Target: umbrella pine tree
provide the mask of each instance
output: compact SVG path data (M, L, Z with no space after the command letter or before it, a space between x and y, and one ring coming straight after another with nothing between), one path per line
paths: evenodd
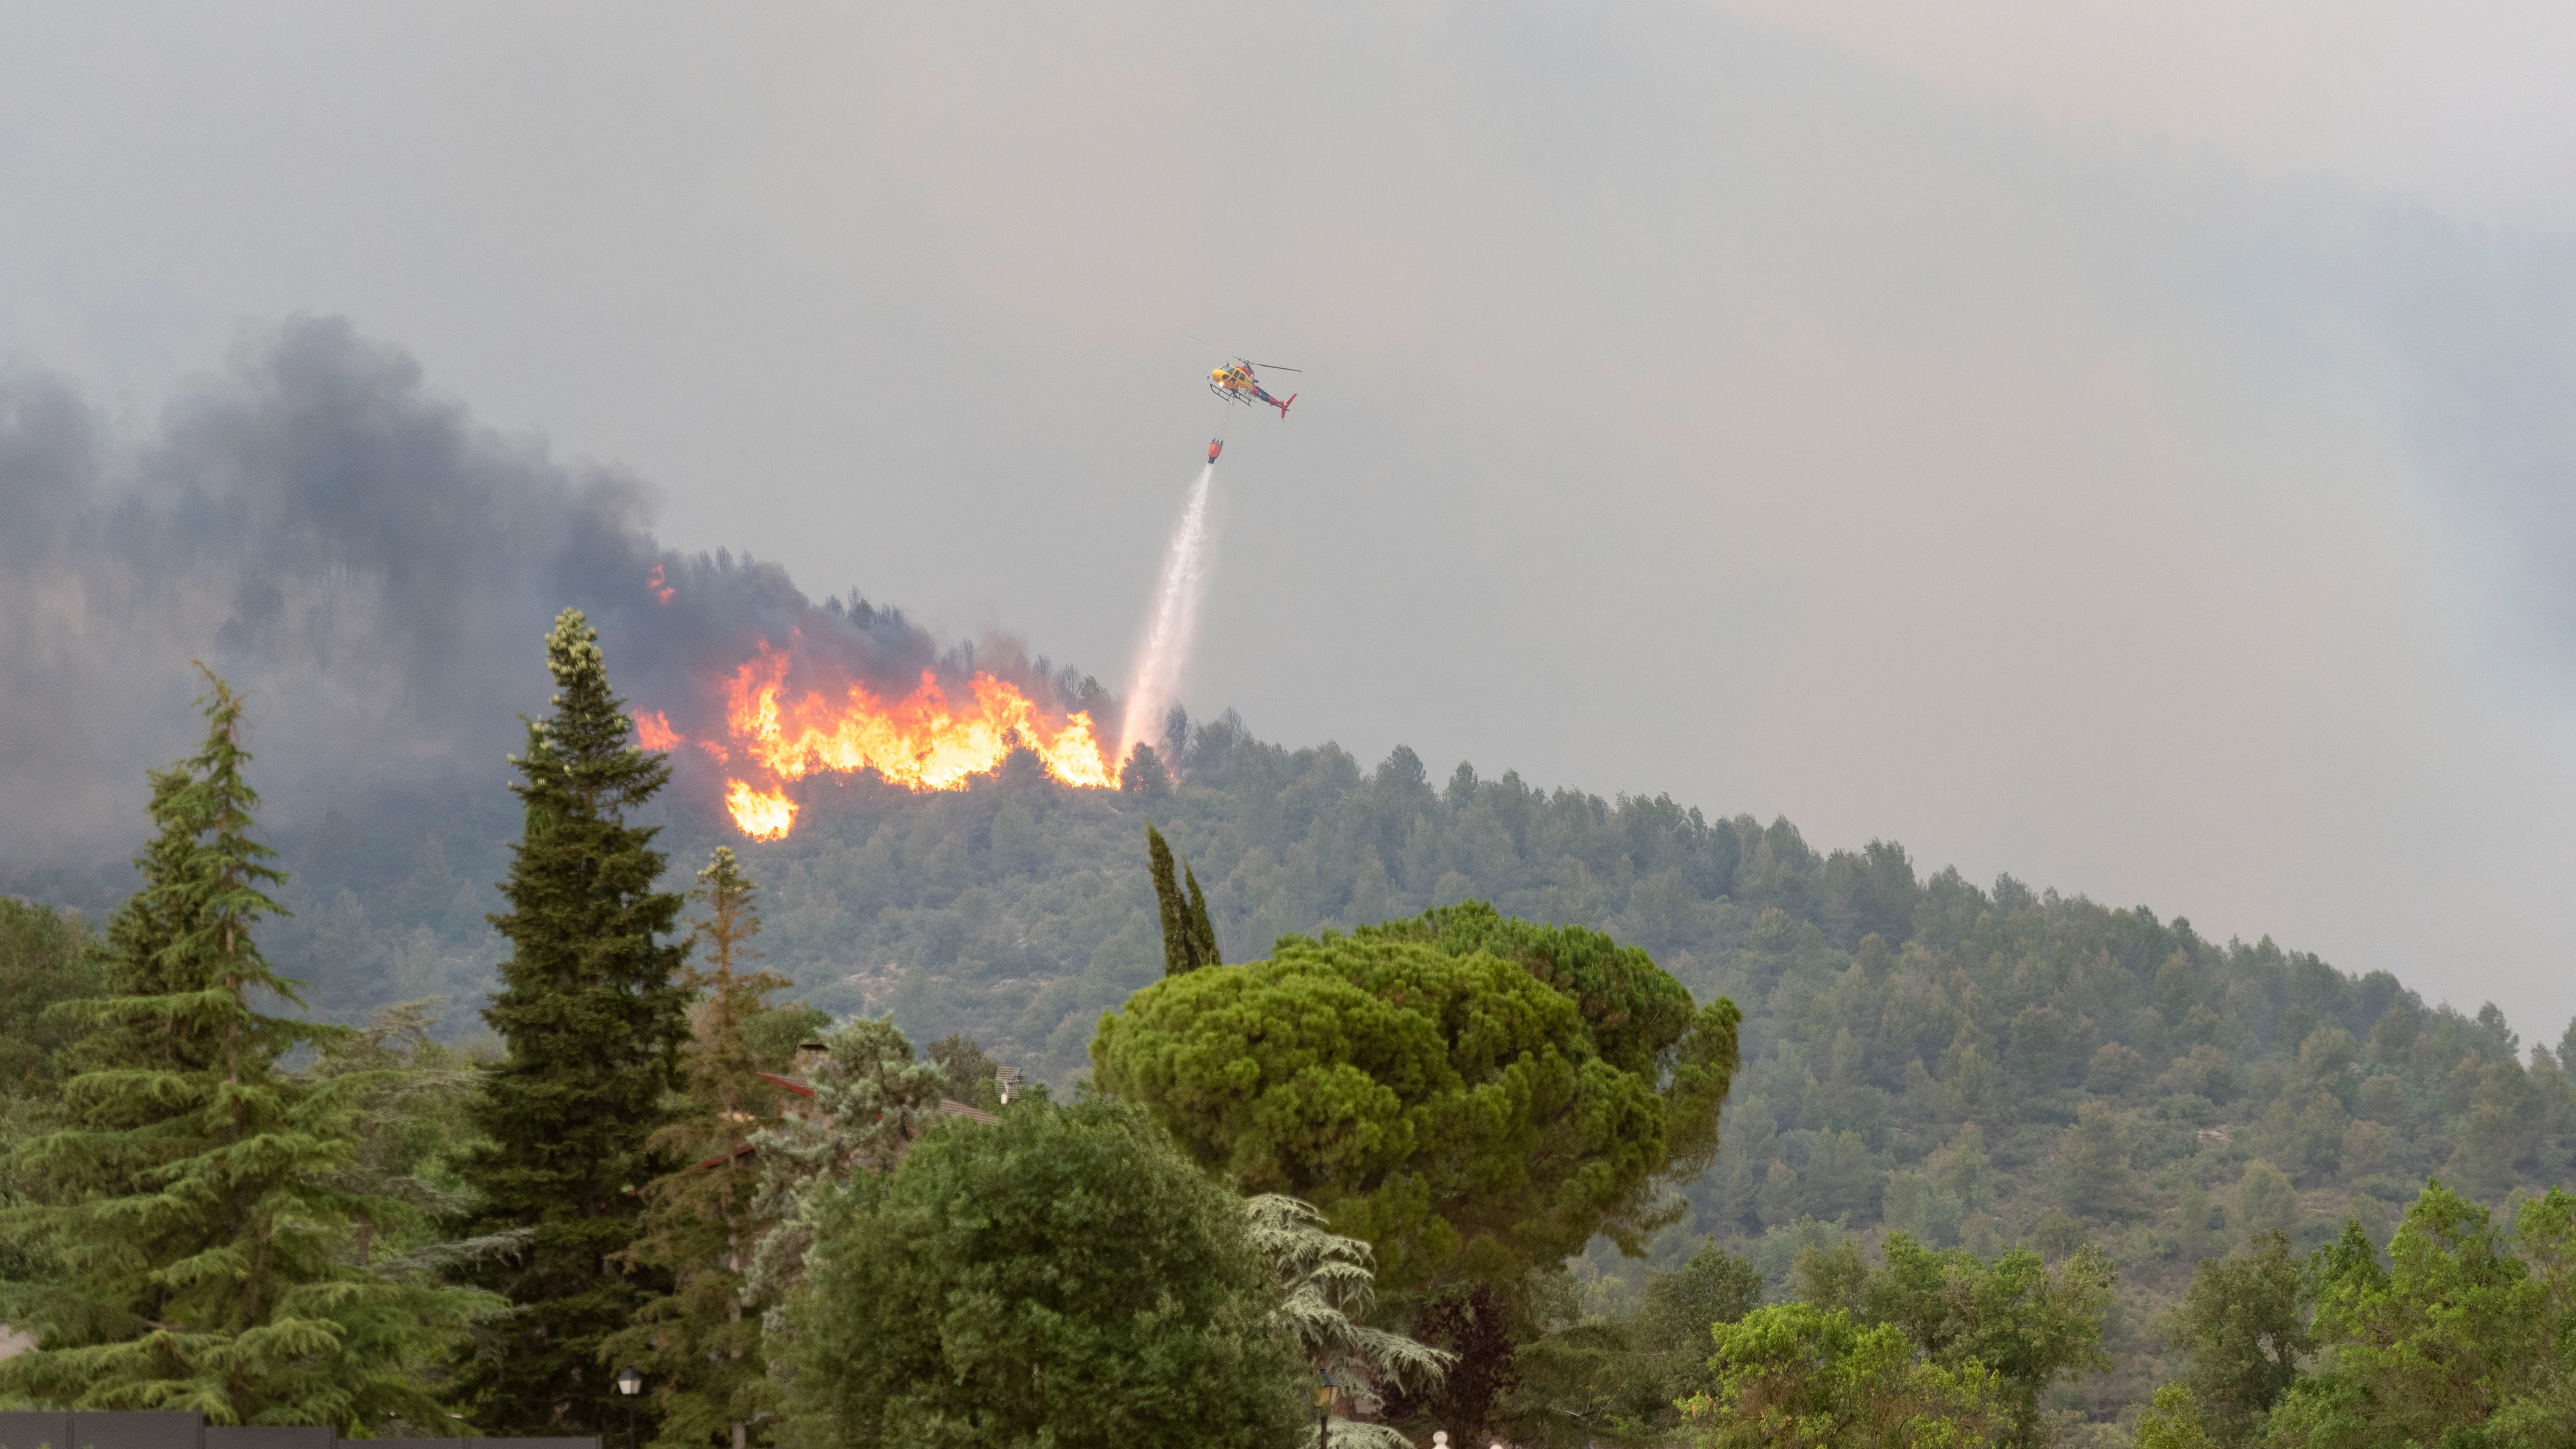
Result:
M487 1433L597 1433L625 1417L601 1346L667 1285L657 1273L623 1257L636 1241L644 1187L668 1164L650 1147L678 1078L678 1048L688 1038L687 991L676 979L688 948L670 941L682 899L654 888L665 858L650 845L657 831L627 821L670 778L667 761L634 748L622 702L612 693L596 633L578 610L565 609L546 638L548 667L557 688L548 716L528 723L527 753L515 758L525 824L503 890L509 910L490 919L513 947L485 1017L506 1043L505 1057L488 1071L472 1115L489 1142L461 1165L480 1202L471 1224L479 1232L526 1231L525 1245L476 1264L471 1280L506 1296L517 1309L478 1341L459 1364L472 1420Z

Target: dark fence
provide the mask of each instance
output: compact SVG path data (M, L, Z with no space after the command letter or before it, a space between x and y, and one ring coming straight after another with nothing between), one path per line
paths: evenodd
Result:
M197 1412L0 1412L0 1449L337 1449L342 1442L334 1427L271 1426L208 1427ZM408 1449L600 1449L601 1439L594 1437L418 1439L375 1441Z

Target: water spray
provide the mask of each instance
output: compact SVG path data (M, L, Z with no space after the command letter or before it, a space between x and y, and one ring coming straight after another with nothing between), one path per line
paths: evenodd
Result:
M1121 752L1132 752L1136 743L1148 740L1176 694L1180 674L1187 661L1198 613L1205 591L1208 544L1207 510L1215 464L1213 447L1211 458L1192 487L1164 561L1152 623L1130 685L1120 736Z

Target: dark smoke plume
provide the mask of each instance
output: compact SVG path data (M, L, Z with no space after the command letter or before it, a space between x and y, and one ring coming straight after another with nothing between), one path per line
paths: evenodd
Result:
M942 652L928 633L857 598L812 603L776 565L662 549L651 533L651 490L617 469L559 461L536 441L497 435L428 390L415 360L335 319L297 319L243 345L222 372L169 408L154 436L125 441L62 379L36 371L0 375L0 732L0 889L40 867L121 859L139 843L144 769L187 752L199 658L251 695L270 825L291 832L331 811L379 815L415 803L433 812L460 790L500 795L525 714L546 706L540 638L559 608L578 605L601 630L617 685L637 709L662 709L682 730L710 730L720 677L765 640L853 677L908 685L927 667L955 673L966 659L1033 685L1052 684L1012 648Z

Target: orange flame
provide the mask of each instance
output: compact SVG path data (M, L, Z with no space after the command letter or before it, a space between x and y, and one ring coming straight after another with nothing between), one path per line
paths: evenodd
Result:
M791 829L799 806L782 792L759 793L744 781L729 779L726 804L738 827L753 840L771 840L784 838Z
M971 700L957 702L933 672L924 671L916 688L899 698L880 698L858 684L847 685L838 699L817 688L790 697L785 686L793 658L762 641L754 658L742 664L727 683L726 742L682 737L660 712L636 715L639 739L646 749L665 750L692 743L720 763L766 777L765 788L751 779L727 777L726 806L740 829L752 839L773 840L788 835L799 807L782 786L813 773L851 773L870 769L915 791L962 789L973 775L996 770L1014 747L1035 752L1047 774L1070 785L1113 788L1117 780L1086 712L1051 719L1013 685L980 671L965 683Z
M955 706L934 673L925 670L917 687L901 699L881 700L856 683L837 702L814 690L792 700L780 697L789 659L762 644L758 656L742 665L728 687L728 728L751 758L785 781L816 771L851 772L873 768L889 780L917 790L961 788L971 775L996 769L1013 746L1024 745L1036 752L1050 774L1070 784L1099 787L1115 783L1084 714L1077 712L1051 727L1018 689L981 671L971 678L972 706Z
M683 743L682 738L669 724L664 714L658 711L650 714L636 713L633 717L636 724L639 746L646 751L668 751Z
M670 603L676 592L675 588L666 584L664 565L657 561L652 567L647 581L648 591L654 594L659 602L666 605Z

